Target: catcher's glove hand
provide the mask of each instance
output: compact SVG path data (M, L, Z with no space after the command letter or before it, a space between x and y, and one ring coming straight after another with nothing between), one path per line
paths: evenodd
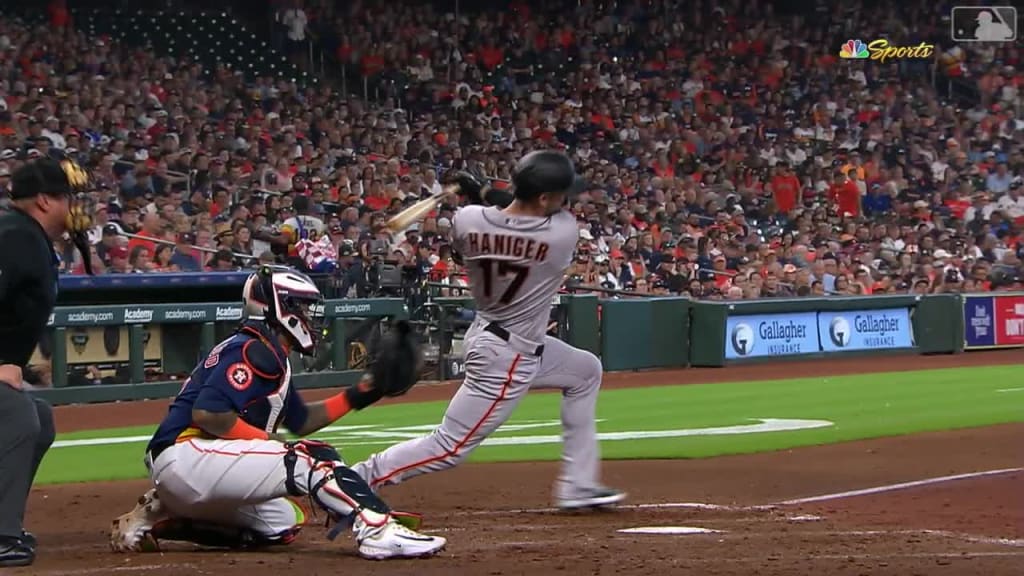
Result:
M393 323L390 331L382 337L376 348L369 371L373 379L372 387L384 396L394 397L403 395L417 382L422 360L420 350L410 324L406 321L402 320Z

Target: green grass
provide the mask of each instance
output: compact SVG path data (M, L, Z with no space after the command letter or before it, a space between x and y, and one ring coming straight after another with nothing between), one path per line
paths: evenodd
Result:
M605 459L648 458L694 458L765 451L884 436L1024 421L1024 392L997 392L1020 382L1021 365L769 381L624 389L603 391L598 404L599 432L650 431L749 425L759 418L828 420L835 425L811 429L740 434L634 439L601 442ZM325 431L316 436L334 443L348 461L357 461L402 439L392 428L433 425L441 420L447 401L378 407L348 416L338 423L345 428ZM42 464L38 482L45 483L140 478L146 475L142 461L145 441L97 446L53 447ZM527 395L510 419L510 427L493 435L496 440L516 436L559 435L559 396L551 394ZM482 446L470 458L478 462L558 459L559 443ZM149 435L154 427L136 427L62 434L58 441ZM404 434L418 434L419 430L405 430ZM354 430L345 427L370 426Z

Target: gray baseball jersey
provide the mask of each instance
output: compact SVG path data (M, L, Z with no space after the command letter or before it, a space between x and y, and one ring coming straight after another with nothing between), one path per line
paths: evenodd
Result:
M463 257L478 315L485 320L495 322L511 332L529 340L540 342L546 333L552 300L562 284L565 272L571 264L579 234L575 218L564 210L548 218L506 215L496 207L468 206L458 210L453 222L453 248Z
M456 465L508 419L519 402L531 388L554 388L562 391L563 463L555 494L558 500L573 499L598 487L600 453L596 435L595 408L603 372L600 360L593 354L546 335L552 301L574 256L579 231L574 217L565 211L546 218L509 215L494 207L467 206L458 211L453 223L453 246L464 258L478 315L465 336L465 380L449 404L441 424L430 435L401 442L352 467L374 488ZM507 339L486 328L493 322L509 333ZM542 354L537 355L537 344L543 344Z

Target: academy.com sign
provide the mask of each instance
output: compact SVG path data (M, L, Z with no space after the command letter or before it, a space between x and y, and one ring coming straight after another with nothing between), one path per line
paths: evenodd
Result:
M727 320L725 355L726 360L780 356L795 356L823 352L909 348L915 347L909 307L894 309L789 313L731 316Z
M164 311L164 319L170 321L194 321L205 320L207 314L206 310L200 309L172 309Z

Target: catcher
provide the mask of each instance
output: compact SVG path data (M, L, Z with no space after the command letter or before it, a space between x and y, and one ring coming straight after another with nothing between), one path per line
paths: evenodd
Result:
M134 509L113 521L110 544L115 551L157 551L159 540L185 541L212 547L248 548L291 543L305 521L303 510L292 499L306 497L338 524L327 534L332 540L342 529L351 525L362 557L373 559L420 557L435 554L444 548L446 539L415 532L419 517L392 511L346 464L331 445L311 440L288 441L277 433L280 424L302 438L338 420L351 410L363 409L386 395L403 395L415 381L418 353L407 324L399 322L383 339L370 373L361 384L319 403L306 404L292 385L288 353L293 348L309 356L317 347L324 300L310 278L284 266L265 266L248 278L242 293L248 318L234 334L216 346L192 372L147 447L145 462L155 487L142 496Z

